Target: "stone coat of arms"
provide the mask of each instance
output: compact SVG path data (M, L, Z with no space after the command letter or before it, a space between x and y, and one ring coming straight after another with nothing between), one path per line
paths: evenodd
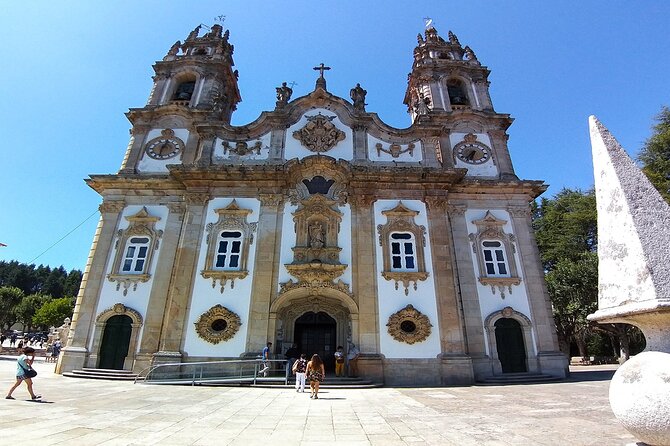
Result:
M301 142L301 144L311 151L318 153L326 152L334 147L340 141L345 140L345 133L338 129L332 122L336 116L325 116L320 113L317 115L306 117L308 121L304 127L297 131L293 132L293 137Z

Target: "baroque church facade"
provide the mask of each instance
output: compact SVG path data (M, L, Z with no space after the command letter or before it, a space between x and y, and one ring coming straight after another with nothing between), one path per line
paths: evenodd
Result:
M565 376L567 361L559 349L535 239L531 227L529 203L547 188L542 181L521 180L515 175L506 141L512 117L494 111L488 89L489 70L450 31L446 40L431 26L419 37L404 99L413 124L405 129L392 128L365 107L365 90L356 84L347 100L328 92L322 63L313 92L295 99L286 83L277 88L276 108L242 127L229 124L240 97L228 33L218 24L205 32L198 28L172 46L163 60L156 63L153 88L146 106L128 111L132 137L117 174L90 176L86 183L102 196L101 215L79 294L68 340L58 364L59 373L85 367L140 371L156 363L255 358L270 340L278 357L294 342L306 354L320 353L329 365L337 345L359 348L359 375L389 385L465 385L489 376L526 371Z

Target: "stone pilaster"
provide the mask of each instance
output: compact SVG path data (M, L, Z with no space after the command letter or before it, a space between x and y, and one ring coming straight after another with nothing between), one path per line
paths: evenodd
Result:
M197 156L196 165L203 167L207 167L213 163L213 156L215 148L216 140L216 135L214 132L204 131L199 134L200 139L199 144L200 148ZM186 163L186 160L183 161Z
M441 164L438 160L437 152L439 149L439 145L440 139L436 137L422 139L423 153L423 164L429 167L441 167Z
M83 276L74 311L66 346L57 364L56 373L84 368L89 353L87 347L94 325L101 287L104 283L107 263L113 242L120 215L125 206L124 201L115 201L109 200L102 203L99 208L101 215L95 234Z
M284 197L280 194L261 194L259 198L261 202L256 240L256 254L253 272L254 276L249 314L247 338L247 353L260 352L268 341L274 342L274 326L270 326L269 315L270 305L277 292L279 265L279 253L281 242L281 232L284 204Z
M141 125L136 125L130 130L131 138L123 161L119 173L135 173L136 171L137 165L142 155L144 144L147 134L151 130L151 126Z
M352 264L353 292L358 302L359 312L359 340L353 340L358 346L362 353L379 354L379 321L378 306L376 299L377 294L375 248L376 236L374 222L373 204L377 198L371 195L353 195L349 201L352 207Z
M463 314L463 323L466 328L465 335L465 340L467 347L467 352L474 361L486 358L485 341L483 329L483 324L477 288L477 281L478 273L474 267L472 259L472 248L468 236L468 231L465 218L466 206L459 204L448 205L448 213L454 249L454 256L456 263L459 290Z
M282 128L280 129L273 129L271 133L270 149L269 158L272 159L282 159L284 156L284 152L286 129Z
M557 337L554 326L554 321L551 312L551 304L546 287L540 256L531 222L531 214L529 205L525 203L521 205L507 207L507 210L511 218L520 260L522 264L523 277L528 297L531 317L535 330L538 350L538 354L549 352L555 353L559 350Z
M154 278L144 319L144 324L142 332L142 337L136 357L135 370L139 371L151 365L153 354L158 351L162 324L171 282L170 278L175 264L176 253L180 239L186 205L181 202L167 203L169 212L161 241L160 255L157 260Z
M367 135L367 130L366 126L358 124L353 126L353 147L354 153L353 157L354 161L364 161L368 160Z
M165 306L159 344L159 351L154 354L154 362L174 361L180 359L188 309L196 274L197 260L202 242L206 207L210 198L207 193L197 192L190 192L185 195L187 205L181 229L181 235L177 245L172 274Z
M516 179L516 177L509 152L507 145L507 135L504 130L490 130L489 135L493 148L496 154L496 161L497 161L501 179Z

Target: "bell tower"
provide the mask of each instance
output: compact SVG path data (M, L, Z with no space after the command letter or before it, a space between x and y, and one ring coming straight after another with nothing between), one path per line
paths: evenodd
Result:
M212 112L211 118L229 123L237 103L241 101L237 80L238 74L233 70L234 62L232 57L234 48L228 41L229 31L224 32L221 25L216 24L211 27L210 31L199 37L201 25L197 26L188 36L184 42L177 41L170 49L163 59L154 65L154 85L147 106L156 107L171 105L200 110L208 110Z
M440 144L442 159L444 167L458 167L469 168L468 176L511 179L516 179L507 147L507 130L513 120L509 115L495 112L489 93L488 68L481 64L470 46L463 47L455 34L449 30L448 41L439 36L436 29L431 24L425 31L425 36L418 34L418 44L414 50L414 59L404 99L413 123L417 125L439 124L443 126L443 132L449 132L449 144Z

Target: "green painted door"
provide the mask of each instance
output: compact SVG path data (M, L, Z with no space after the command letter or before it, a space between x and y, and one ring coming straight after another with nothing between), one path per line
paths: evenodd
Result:
M126 315L118 315L110 318L107 322L104 329L100 350L99 362L98 367L104 369L109 369L124 370L124 362L128 353L132 327L132 319Z
M502 318L495 322L495 334L497 347L498 357L501 363L503 373L527 372L525 347L522 330L520 324L516 320L509 318Z

